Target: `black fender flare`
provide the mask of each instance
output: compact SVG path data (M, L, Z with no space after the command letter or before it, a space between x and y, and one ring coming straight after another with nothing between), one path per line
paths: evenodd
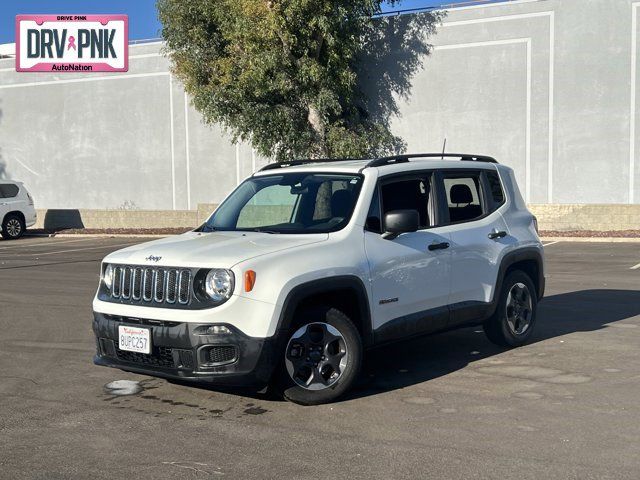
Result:
M537 281L538 287L537 296L539 300L543 299L545 287L544 264L542 253L538 247L526 247L507 253L502 259L500 265L491 303L491 316L497 306L498 296L506 273L511 266L519 262L527 260L531 260L535 261L538 267L538 278L533 280Z
M353 291L362 323L362 338L364 346L368 346L372 344L373 337L370 307L366 288L363 282L358 276L352 275L344 275L340 276L330 277L310 281L296 286L288 293L283 303L277 328L279 333L283 333L288 332L294 320L294 314L299 305L307 298L314 295L347 290Z

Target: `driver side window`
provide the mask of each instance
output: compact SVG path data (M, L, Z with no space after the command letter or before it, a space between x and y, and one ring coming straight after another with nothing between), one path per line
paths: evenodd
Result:
M435 226L435 192L431 186L431 174L422 174L414 178L403 177L396 180L382 180L373 197L367 220L367 230L382 234L384 230L384 215L395 210L417 210L420 220L420 230Z

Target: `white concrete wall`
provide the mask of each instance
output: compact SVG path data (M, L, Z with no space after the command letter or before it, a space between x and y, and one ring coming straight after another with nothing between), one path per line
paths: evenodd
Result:
M448 151L472 151L496 156L500 161L515 168L520 186L528 201L538 203L640 203L640 170L638 163L637 83L638 14L640 0L517 0L512 2L451 10L434 40L434 53L414 80L412 94L401 105L402 116L395 123L395 129L409 142L409 151L440 150L446 136Z
M48 74L15 73L12 59L0 59L0 175L25 182L34 197L38 207L60 209L119 209L166 210L196 209L199 203L219 202L242 179L266 161L253 157L251 148L246 145L233 146L220 128L211 128L202 124L200 114L193 109L181 85L170 75L168 62L161 54L162 44L158 43L130 46L130 72L118 74L80 74L70 73Z

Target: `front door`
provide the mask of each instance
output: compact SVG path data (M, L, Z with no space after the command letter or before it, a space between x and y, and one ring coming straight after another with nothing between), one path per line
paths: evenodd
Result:
M448 321L448 302L450 279L450 240L448 227L438 227L438 213L436 207L433 175L429 171L415 174L380 179L369 214L365 236L365 249L370 269L370 295L372 307L372 321L376 343L441 329ZM418 210L420 217L420 230L403 234L392 240L383 238L384 224L384 215L390 211L404 209Z

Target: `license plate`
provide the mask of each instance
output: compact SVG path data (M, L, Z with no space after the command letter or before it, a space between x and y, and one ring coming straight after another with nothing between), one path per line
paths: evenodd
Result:
M128 351L146 354L151 354L151 344L150 329L119 325L118 329L119 337L118 342L120 350Z

